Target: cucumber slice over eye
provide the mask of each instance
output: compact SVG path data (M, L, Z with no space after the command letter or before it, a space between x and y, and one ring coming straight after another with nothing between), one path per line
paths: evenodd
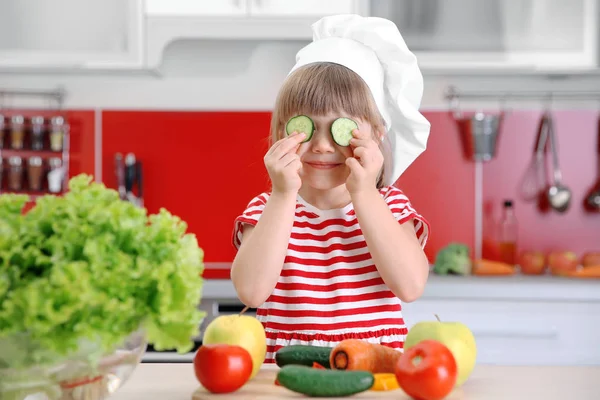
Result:
M349 146L350 141L353 137L352 132L353 130L358 129L358 124L353 120L349 118L341 117L334 121L331 127L331 133L334 140L338 145L343 146Z
M289 119L286 125L286 133L288 136L295 132L304 132L306 135L304 142L306 142L311 139L314 131L314 124L311 118L307 116L303 115L299 115L293 117Z

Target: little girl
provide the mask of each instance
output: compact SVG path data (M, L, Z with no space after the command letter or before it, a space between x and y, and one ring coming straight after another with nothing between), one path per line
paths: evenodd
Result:
M418 111L422 90L422 78L414 57L408 49L394 24L384 19L342 15L323 18L313 26L314 41L298 53L297 62L280 90L272 117L271 146L263 159L272 183L271 190L254 197L234 223L233 242L238 251L231 269L231 278L240 300L246 305L257 309L257 317L264 325L267 337L266 363L274 363L274 353L284 345L301 344L332 347L346 338L358 338L401 350L407 330L402 315L401 301L412 302L422 294L429 273L429 264L423 250L430 230L428 223L413 207L403 192L391 185L425 148L430 124ZM345 116L356 122L349 145L340 144L332 137L331 128L334 121ZM314 124L314 131L286 133L286 122L297 115L306 115Z

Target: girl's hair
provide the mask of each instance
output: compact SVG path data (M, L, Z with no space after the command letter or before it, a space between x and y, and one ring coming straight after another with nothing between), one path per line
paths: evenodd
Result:
M302 66L289 75L279 92L272 115L271 123L270 146L283 137L285 124L292 116L300 114L324 115L342 110L352 116L363 120L371 125L374 133L377 132L386 138L384 121L376 105L369 88L362 78L353 71L342 65L328 62L320 62ZM377 140L384 155L385 160L389 162L390 156L385 141ZM385 161L377 181L377 188L382 188L384 180L386 167Z

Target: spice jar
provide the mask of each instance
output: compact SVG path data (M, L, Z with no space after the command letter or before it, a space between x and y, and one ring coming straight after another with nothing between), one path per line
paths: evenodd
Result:
M42 150L44 146L44 139L45 127L44 125L45 121L44 117L40 116L36 116L31 118L31 148L34 150Z
M13 156L9 158L8 189L14 191L18 191L22 189L23 175L22 165L22 161L21 157L17 156Z
M37 156L29 157L28 164L28 175L29 189L33 191L37 191L41 190L43 170L41 157Z
M61 192L62 188L63 177L64 171L62 167L62 159L57 157L53 157L48 160L49 167L49 171L47 176L48 182L48 190L52 193L57 193Z
M23 115L16 115L12 117L11 124L11 147L14 149L22 149L24 144L25 134L25 121Z
M50 144L51 150L56 151L61 151L63 148L65 129L66 128L64 118L61 116L56 116L51 119L50 140Z
M5 124L5 118L1 113L0 116L0 149L4 148L4 142Z

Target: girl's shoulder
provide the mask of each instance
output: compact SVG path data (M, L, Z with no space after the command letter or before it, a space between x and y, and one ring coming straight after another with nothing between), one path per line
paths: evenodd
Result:
M407 199L407 198L404 192L396 186L388 185L389 186L384 186L379 189L380 194L385 198L395 197L398 196L403 197Z

